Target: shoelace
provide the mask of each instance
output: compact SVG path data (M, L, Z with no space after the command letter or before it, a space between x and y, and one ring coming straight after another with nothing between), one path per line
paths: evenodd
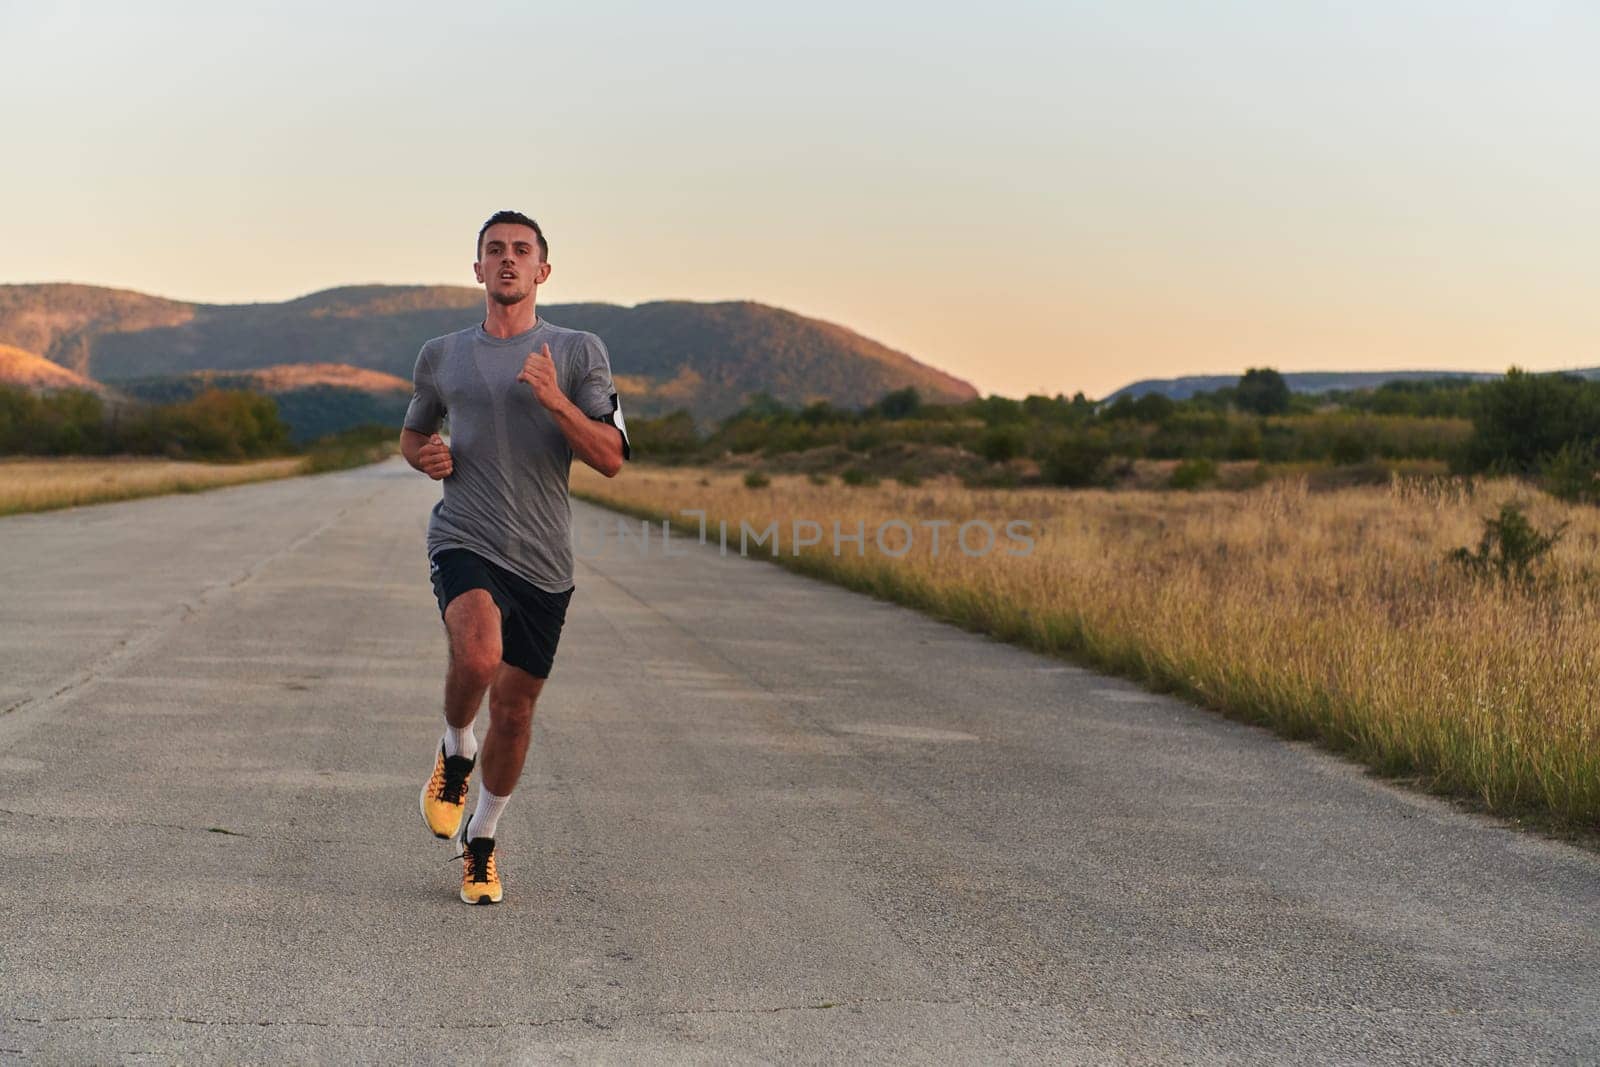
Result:
M464 796L467 786L467 776L470 772L470 768L459 773L452 773L447 760L441 792L441 798L449 803L456 804L463 803Z
M430 791L439 800L453 804L463 804L470 767L463 771L453 771L447 757L436 769L430 783Z
M495 850L491 849L485 854L474 852L469 845L464 845L463 852L451 858L449 862L465 859L467 863L467 882L486 883L493 881L496 876Z

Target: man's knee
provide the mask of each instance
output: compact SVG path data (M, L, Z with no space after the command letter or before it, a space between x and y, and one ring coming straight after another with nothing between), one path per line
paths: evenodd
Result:
M450 664L451 671L464 681L481 690L491 684L498 661L498 650L486 651L479 647L465 650L459 653L452 652Z
M530 699L510 699L503 697L497 699L491 690L489 706L490 712L490 730L509 736L527 736L531 731L534 701Z
M491 729L499 728L511 733L526 733L530 728L534 709L545 679L532 677L524 671L509 664L501 664L489 692L489 702L491 717Z

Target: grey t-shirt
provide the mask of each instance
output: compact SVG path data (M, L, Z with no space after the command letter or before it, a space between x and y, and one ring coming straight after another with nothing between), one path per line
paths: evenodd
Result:
M420 350L414 369L414 393L404 420L404 428L431 435L448 415L453 472L442 480L442 497L432 510L426 541L429 557L446 548L470 549L548 592L562 592L574 586L569 484L572 449L550 413L538 402L529 383L516 380L526 357L548 343L561 391L586 415L613 424L623 435L624 457L631 453L605 346L593 333L559 327L540 319L531 330L506 339L492 337L479 325L428 341Z

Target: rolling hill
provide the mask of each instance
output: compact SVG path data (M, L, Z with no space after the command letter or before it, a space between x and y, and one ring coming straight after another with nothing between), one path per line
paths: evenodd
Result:
M1344 390L1372 389L1392 381L1416 381L1446 379L1492 380L1502 377L1499 372L1439 371L1332 372L1283 372L1283 378L1293 392L1316 393ZM1175 400L1184 400L1198 394L1236 385L1240 375L1204 375L1162 379L1143 379L1122 387L1105 398L1108 403L1125 395L1136 398L1151 393L1163 394ZM1600 378L1600 368L1588 368L1563 372L1589 378Z
M238 305L191 304L90 285L0 285L0 340L104 383L126 383L199 371L238 372L292 364L335 364L393 375L409 382L418 348L427 339L467 326L481 318L481 289L437 286L357 286L332 289L285 302ZM559 325L593 331L607 343L618 383L633 413L652 414L685 407L701 420L713 420L737 410L750 395L763 391L789 404L825 400L839 407L862 407L890 390L912 386L930 401L949 402L975 398L978 392L968 383L838 325L753 302L706 303L664 300L630 307L600 303L542 305L540 315Z
M104 394L104 386L78 373L35 354L13 346L0 344L0 383L16 386L32 391L45 392L62 389L81 389Z

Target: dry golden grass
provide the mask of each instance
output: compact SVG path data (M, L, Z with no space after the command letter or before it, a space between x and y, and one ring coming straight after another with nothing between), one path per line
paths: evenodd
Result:
M1173 493L1040 490L971 490L950 484L853 488L778 474L766 488L747 489L738 474L634 466L609 481L580 467L574 469L573 490L589 498L658 517L697 507L732 524L734 546L741 518L757 530L778 519L788 565L919 607L1009 640L1113 670L1292 736L1314 738L1383 772L1507 815L1529 816L1552 829L1600 830L1600 510L1569 507L1508 482L1438 487L1415 482L1310 495L1301 483L1276 483L1248 492ZM1477 544L1484 518L1513 496L1525 500L1530 518L1543 528L1570 521L1536 594L1474 581L1444 560L1449 549ZM1027 557L1006 555L1005 544L980 559L949 549L950 528L935 559L924 528L905 558L892 559L873 548L872 530L895 517L915 525L924 520L1032 520L1037 544ZM829 536L795 559L788 530L796 518L867 530L866 555L833 554Z
M220 464L140 458L94 458L62 457L58 458L0 458L0 515L51 509L177 492L190 492L233 484L292 476L305 471L307 457L292 457L237 464Z

